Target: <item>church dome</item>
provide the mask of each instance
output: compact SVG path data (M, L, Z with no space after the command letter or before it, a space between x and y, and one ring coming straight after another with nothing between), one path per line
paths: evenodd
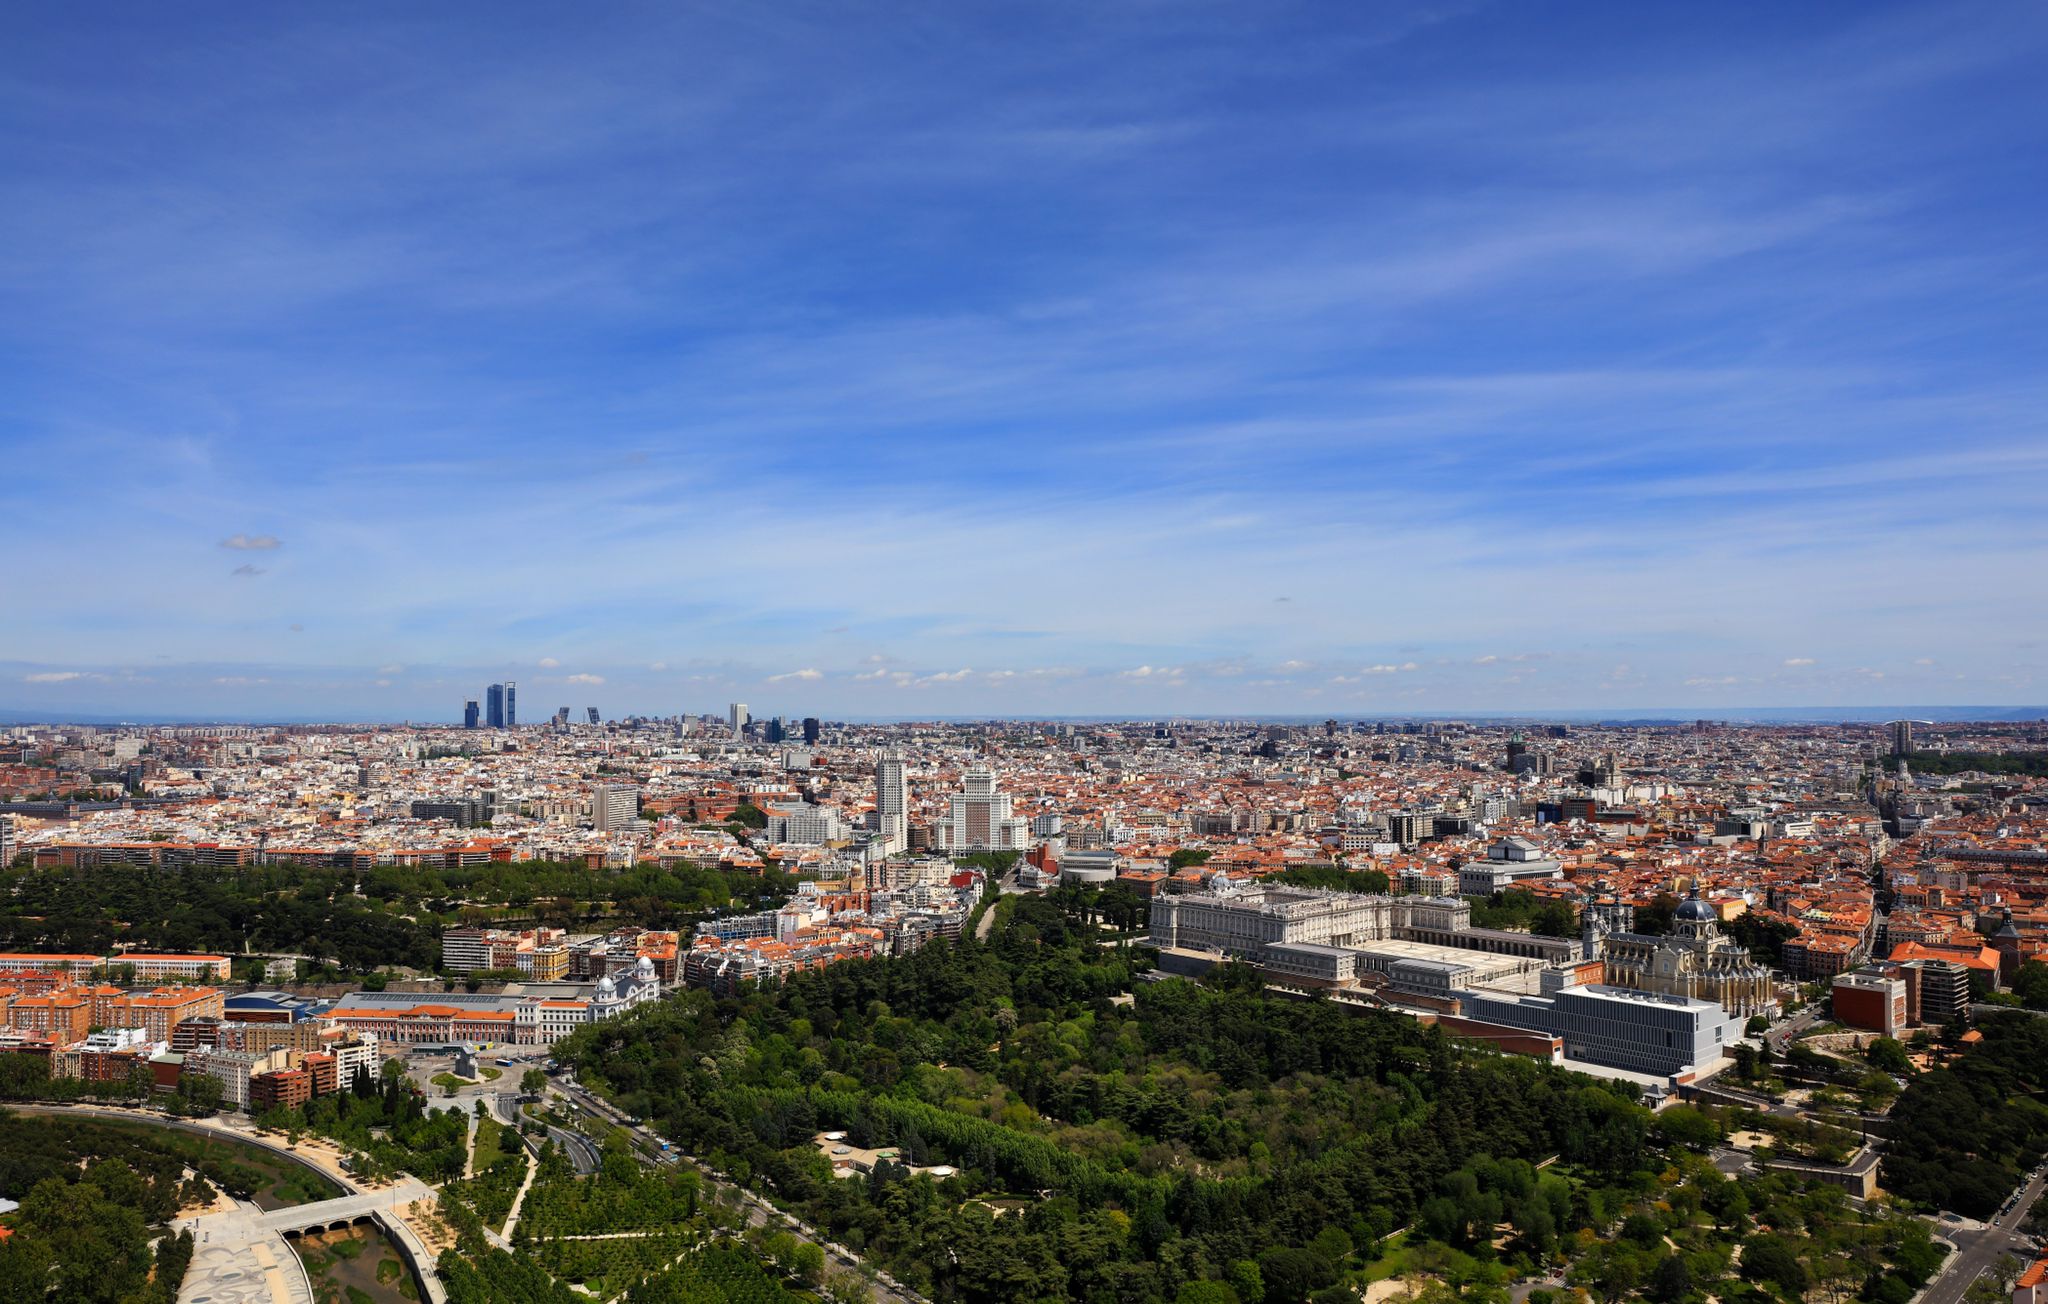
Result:
M614 998L616 987L611 977L607 976L598 981L596 992L596 998L601 1001L608 1001Z
M1674 914L1674 920L1681 922L1717 922L1719 917L1714 908L1695 894L1689 897L1678 906Z
M634 974L636 981L645 982L651 980L656 976L654 963L651 957L643 954L639 958L635 966Z

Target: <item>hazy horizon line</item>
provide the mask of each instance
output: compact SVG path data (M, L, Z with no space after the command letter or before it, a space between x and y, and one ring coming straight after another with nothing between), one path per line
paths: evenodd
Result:
M963 713L886 715L846 714L829 717L828 723L854 725L916 724L1147 723L1164 721L1217 723L1424 722L1535 722L1631 724L1710 722L1719 723L1880 723L1910 717L1917 723L1956 724L2036 723L2048 717L2048 705L1919 704L1841 706L1647 707L1575 708L1548 711L1463 709L1434 712L1181 712L1122 715L1096 712L1056 714ZM85 727L326 726L363 726L465 731L461 721L444 722L400 715L348 719L309 716L129 714L107 712L45 717L0 707L0 727ZM605 716L607 724L628 718L665 719L678 715L716 715L708 711L628 712ZM554 717L545 716L515 728L544 728ZM475 733L505 732L485 726Z

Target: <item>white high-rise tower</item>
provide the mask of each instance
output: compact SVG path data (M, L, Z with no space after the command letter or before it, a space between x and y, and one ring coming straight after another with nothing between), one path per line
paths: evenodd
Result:
M907 844L908 788L906 766L902 758L894 755L883 755L876 761L876 808L879 831L899 847Z

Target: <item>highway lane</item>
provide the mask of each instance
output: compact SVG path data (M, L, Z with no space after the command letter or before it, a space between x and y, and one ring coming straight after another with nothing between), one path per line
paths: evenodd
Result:
M2035 1241L2017 1233L2034 1204L2048 1185L2048 1163L2034 1170L2015 1199L2010 1199L1981 1229L1947 1222L1937 1223L1937 1233L1955 1244L1959 1251L1930 1283L1922 1297L1921 1304L1958 1304L1971 1284L1988 1272L2002 1255L2010 1253L2024 1265L2033 1258Z

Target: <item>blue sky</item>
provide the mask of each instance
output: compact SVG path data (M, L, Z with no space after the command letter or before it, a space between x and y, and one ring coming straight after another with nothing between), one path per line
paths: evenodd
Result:
M449 718L490 679L518 679L530 715L557 706L871 715L1430 711L2036 701L2048 628L2047 188L2048 10L2015 5L1015 4L491 5L11 7L0 33L0 708L219 715Z

